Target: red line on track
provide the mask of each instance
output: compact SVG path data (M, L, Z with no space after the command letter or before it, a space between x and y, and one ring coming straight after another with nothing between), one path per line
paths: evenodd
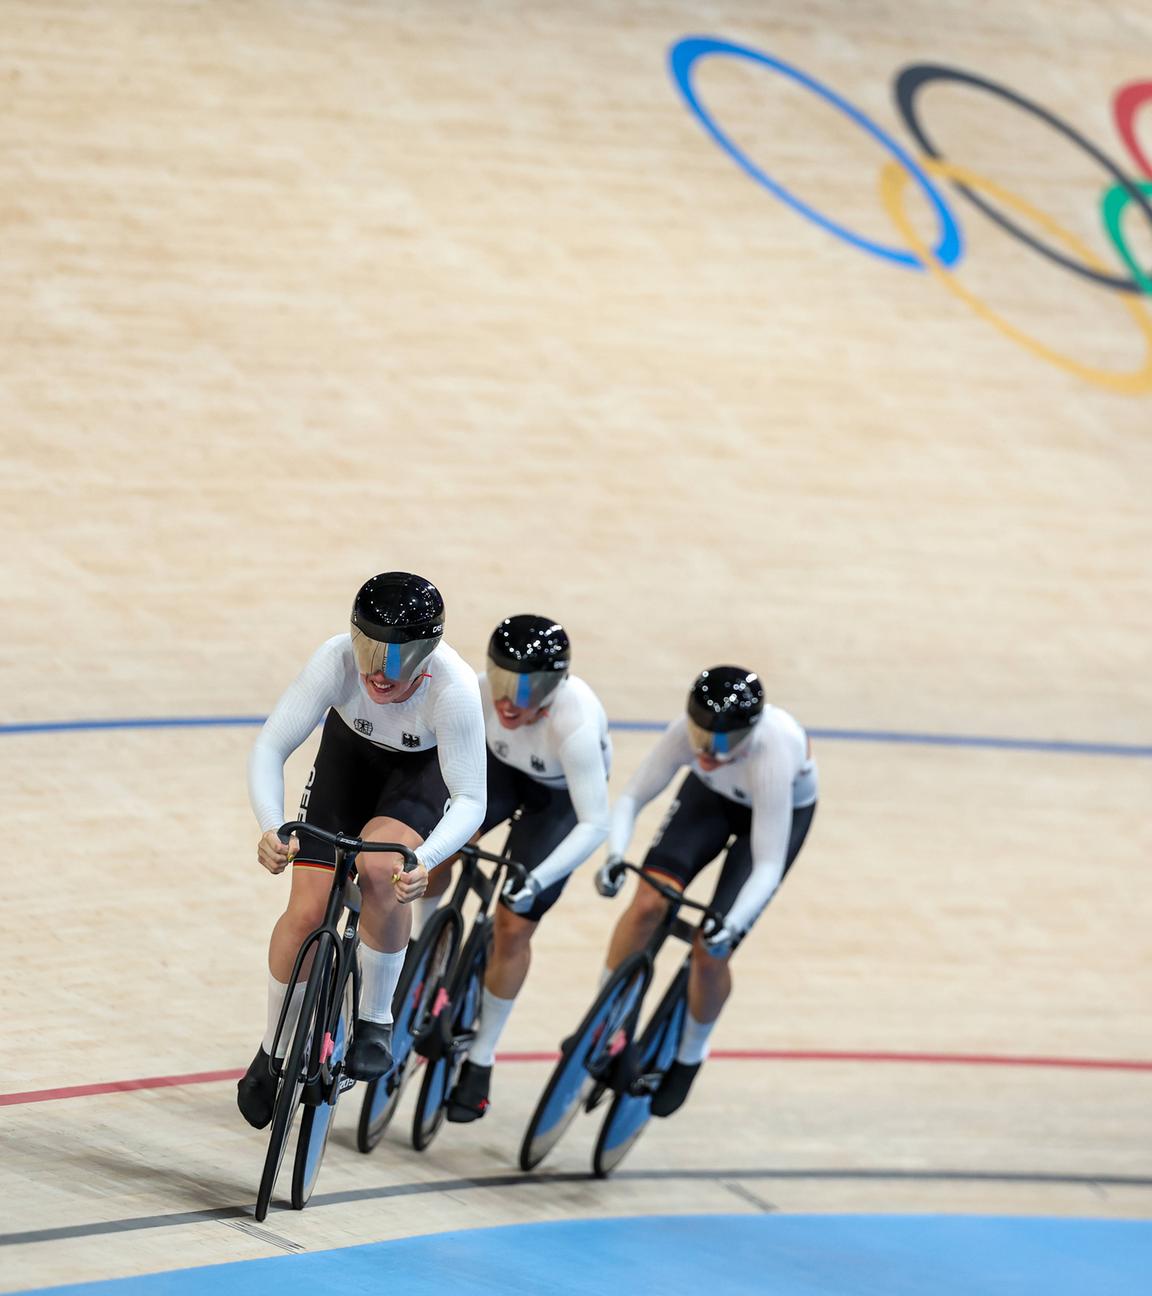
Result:
M752 1061L811 1061L1051 1068L1144 1072L1152 1072L1152 1061L1031 1056L945 1054L931 1053L768 1050L718 1050L710 1056L717 1060ZM188 1086L198 1084L236 1080L244 1073L240 1068L169 1076L149 1077L76 1086L0 1094L0 1106L17 1105L155 1088ZM497 1059L503 1062L551 1062L560 1055L554 1051L500 1053Z
M864 1063L889 1063L1081 1069L1152 1072L1152 1061L1035 1056L946 1054L930 1053L774 1050L718 1050L710 1056L730 1060L836 1061Z
M243 1070L231 1069L169 1076L152 1077L5 1094L0 1095L0 1106L23 1104L144 1089L181 1086L237 1079L244 1074Z

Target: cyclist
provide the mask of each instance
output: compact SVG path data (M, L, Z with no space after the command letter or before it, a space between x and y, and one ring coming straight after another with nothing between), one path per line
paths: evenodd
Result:
M681 1106L708 1051L708 1039L732 987L729 956L760 915L800 851L815 812L819 782L807 734L788 712L765 704L763 686L756 675L739 667L719 666L701 672L690 690L685 713L671 723L628 783L613 808L607 861L596 874L597 889L605 896L617 895L625 875L614 868L628 849L638 811L664 789L682 766L690 766L645 857L643 869L681 891L722 851L728 853L710 906L725 915L722 925L697 935L692 951L688 1008L677 1055L652 1100L652 1114L666 1117ZM667 903L654 889L641 885L612 935L604 978L632 953L644 947L665 914Z
M545 616L517 615L500 622L490 638L486 669L478 674L487 738L487 810L474 841L504 821L513 820L508 844L511 857L531 870L525 883L507 882L495 917L494 942L486 973L478 1031L447 1105L449 1121L470 1122L483 1116L487 1108L496 1046L529 970L532 938L541 919L559 899L570 873L606 840L609 825L608 776L612 754L606 715L593 690L582 680L569 673L570 641L563 627ZM442 892L449 879L444 869L435 889Z
M429 872L466 842L483 819L485 804L484 719L474 672L443 639L444 605L437 588L426 579L406 572L386 572L371 579L356 593L349 632L325 641L277 703L251 750L248 771L249 796L262 832L258 847L259 864L275 875L293 863L290 897L270 937L267 1030L254 1060L238 1085L238 1105L247 1122L261 1129L271 1120L277 1086L268 1062L294 961L303 939L323 920L335 858L334 849L314 841L281 843L275 829L285 821L283 768L286 757L304 742L326 713L320 745L302 797L298 817L330 831L352 831L367 839L399 842L415 851L419 866L405 875L396 856L364 855L357 862L362 901L360 936L361 996L345 1072L357 1079L372 1079L391 1068L392 998L404 960L411 923L410 903L425 892ZM286 1048L305 988L302 980L294 988L282 1044Z

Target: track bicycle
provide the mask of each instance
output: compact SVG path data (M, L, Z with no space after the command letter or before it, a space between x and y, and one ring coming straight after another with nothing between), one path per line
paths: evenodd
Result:
M298 1108L304 1107L294 1158L290 1202L297 1211L307 1204L318 1177L339 1095L356 1082L343 1073L343 1063L356 1018L360 992L360 974L357 955L361 896L356 880L355 858L362 852L392 852L403 856L405 873L417 866L414 852L398 843L367 841L298 821L282 825L277 834L286 843L294 832L335 846L336 861L324 920L300 946L288 985L297 985L305 961L312 955L298 1017L281 1062L278 1057L292 996L287 994L279 1018L269 1064L279 1080L268 1145L256 1203L255 1219L265 1220ZM338 925L346 910L347 914L342 932Z
M679 917L680 908L699 910L705 930L723 923L723 914L658 881L633 864L620 862L616 870L632 872L669 902L668 910L644 948L625 959L600 990L578 1027L563 1043L560 1058L543 1091L521 1145L519 1163L523 1171L535 1169L559 1141L581 1108L590 1113L611 1094L611 1102L595 1148L592 1167L597 1177L607 1177L637 1141L651 1117L651 1100L677 1052L686 1012L691 951L685 957L638 1039L637 1028L643 1003L653 977L656 955L670 935L691 945L699 928Z
M369 1082L361 1112L357 1146L368 1152L379 1139L395 1111L402 1088L422 1057L425 1067L413 1117L411 1140L416 1151L428 1147L443 1123L449 1097L476 1032L493 929L491 906L509 879L521 884L528 871L505 853L495 854L468 844L459 851L463 866L448 902L437 909L408 956L394 1002L393 1069L389 1076ZM470 895L477 897L478 908L465 939L463 906ZM487 874L479 867L483 861L495 865Z

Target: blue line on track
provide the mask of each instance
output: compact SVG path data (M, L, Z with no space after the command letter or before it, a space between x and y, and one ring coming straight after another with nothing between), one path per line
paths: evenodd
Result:
M862 730L810 727L807 732L815 739L825 741L968 748L1146 759L1152 758L1152 745L1035 739L977 735L959 735L881 730ZM94 719L0 724L0 736L109 730L127 730L255 727L264 723L265 716L187 716ZM665 721L611 721L611 729L623 732L657 732L665 728Z
M254 727L264 724L265 716L206 716L202 717L159 717L119 718L0 724L0 735L76 732L99 730L241 727Z

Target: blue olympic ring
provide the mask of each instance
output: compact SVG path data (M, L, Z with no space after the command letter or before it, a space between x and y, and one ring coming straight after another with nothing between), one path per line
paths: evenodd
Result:
M742 45L709 37L686 37L675 44L669 53L670 72L686 103L712 138L746 173L798 213L835 236L872 255L909 268L924 270L924 262L914 253L870 241L835 222L802 201L765 173L725 134L701 102L690 79L697 61L708 55L724 55L745 59L773 68L818 95L866 131L903 166L932 205L942 230L932 256L943 267L953 267L964 252L960 229L943 196L928 175L896 140L849 102L813 78L780 59Z

